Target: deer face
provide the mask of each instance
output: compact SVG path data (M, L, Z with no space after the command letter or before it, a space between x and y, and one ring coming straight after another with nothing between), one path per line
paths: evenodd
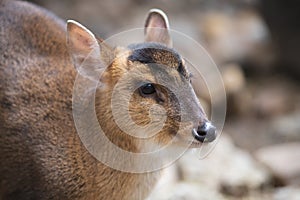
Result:
M143 138L149 138L156 143L162 145L170 143L178 145L183 145L192 144L191 147L196 147L203 142L210 142L214 140L216 136L216 129L208 120L198 100L190 83L190 76L184 64L184 60L176 51L171 48L172 42L168 30L168 21L164 13L158 10L151 10L146 21L145 28L145 43L137 44L124 48L111 48L103 43L99 43L91 32L76 22L72 21L68 21L68 44L75 66L79 72L86 76L92 76L91 71L98 69L93 66L99 66L95 63L103 62L108 66L103 73L101 81L106 87L100 92L107 103L101 104L107 106L108 110L112 109L112 113L114 112L112 106L116 105L117 107L119 122L123 128L131 132L135 130L138 133L133 136L139 136ZM120 101L117 104L111 105L114 100Z

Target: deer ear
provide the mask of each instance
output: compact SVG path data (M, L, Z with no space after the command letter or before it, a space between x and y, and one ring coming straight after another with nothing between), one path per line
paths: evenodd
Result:
M167 45L168 47L172 47L172 42L171 38L169 34L169 24L168 19L165 13L162 11L158 9L151 9L148 15L145 23L145 27L144 31L145 35L145 41L148 42L158 42Z
M100 50L100 46L96 38L92 32L79 23L73 20L67 20L67 46L74 65L76 69L81 75L86 76L91 79L97 79L96 75L100 75L95 71L101 70L104 66L101 60Z

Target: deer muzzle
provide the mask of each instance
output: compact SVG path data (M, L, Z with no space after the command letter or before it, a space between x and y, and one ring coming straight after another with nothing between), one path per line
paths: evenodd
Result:
M200 126L197 127L197 130L195 127L192 131L192 133L195 139L203 143L210 142L214 141L215 140L217 135L216 132L216 127L214 127L210 122L206 122Z

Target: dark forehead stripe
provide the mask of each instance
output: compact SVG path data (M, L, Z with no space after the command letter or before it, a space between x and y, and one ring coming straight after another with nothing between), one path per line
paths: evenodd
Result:
M147 64L148 63L156 63L161 64L165 66L171 67L175 69L181 74L185 77L188 78L188 74L182 63L182 61L178 53L172 49L158 43L140 43L142 44L137 44L129 46L129 48L133 50L132 53L128 58L128 60L132 61L136 61Z

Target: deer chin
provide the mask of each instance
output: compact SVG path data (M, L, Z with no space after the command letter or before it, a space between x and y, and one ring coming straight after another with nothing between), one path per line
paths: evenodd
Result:
M189 148L200 148L204 146L202 145L207 145L207 143L204 143L194 140L189 143Z

